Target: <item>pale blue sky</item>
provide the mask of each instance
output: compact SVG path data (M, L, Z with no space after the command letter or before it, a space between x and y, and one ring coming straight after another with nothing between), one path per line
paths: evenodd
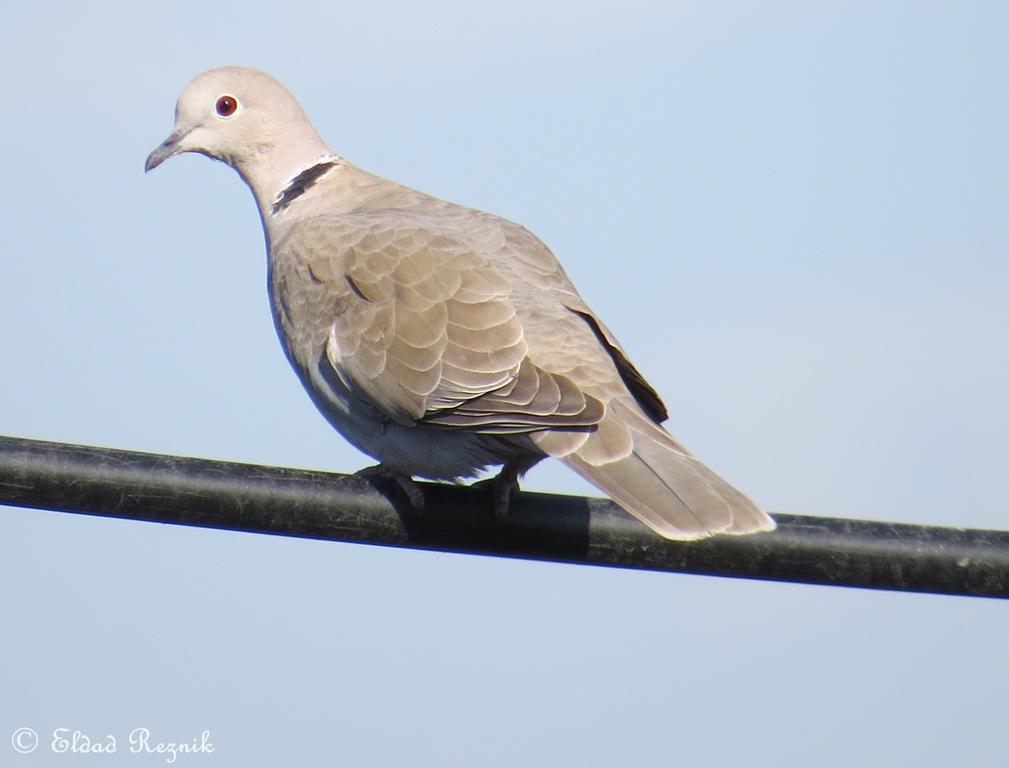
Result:
M348 472L367 463L320 419L285 364L267 308L263 239L251 197L232 172L201 157L182 157L144 177L143 158L170 131L175 98L191 76L212 65L241 64L266 69L292 88L332 147L366 169L526 224L553 247L582 291L668 402L671 432L772 511L1007 528L1004 482L1009 456L1009 267L1008 5L998 2L418 3L176 3L21 4L5 10L0 33L3 162L0 302L5 314L0 434ZM179 758L178 765L665 766L1001 765L1004 761L1007 607L999 602L629 572L390 550L4 509L0 515L0 598L7 614L0 645L0 765L163 765L160 757L53 755L47 748L52 729L69 726L99 737L146 726L161 740L190 740L209 728L217 753ZM584 493L590 490L565 468L547 463L530 474L528 488ZM8 737L20 725L36 728L47 742L33 755L14 755Z

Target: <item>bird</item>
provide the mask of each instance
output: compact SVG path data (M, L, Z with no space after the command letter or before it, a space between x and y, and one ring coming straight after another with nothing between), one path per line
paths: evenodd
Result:
M557 458L666 540L694 540L717 534L746 534L774 530L775 522L763 509L698 460L663 428L668 410L603 321L586 304L552 251L525 227L504 218L446 201L361 169L330 149L293 95L272 76L250 67L221 67L196 75L178 96L172 133L146 158L145 173L180 153L198 153L233 167L254 195L267 243L269 297L275 326L287 357L318 410L346 440L379 462L372 475L396 481L416 503L420 491L413 478L461 483L499 466L492 483L495 514L503 516L523 474L545 457Z

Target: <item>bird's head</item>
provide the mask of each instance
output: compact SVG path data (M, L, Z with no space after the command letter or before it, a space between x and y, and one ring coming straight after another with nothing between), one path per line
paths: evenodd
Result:
M319 136L297 101L284 86L267 74L254 69L238 67L225 67L207 71L194 78L183 90L177 101L174 127L168 138L152 151L146 161L145 170L149 172L174 155L189 152L196 152L224 162L237 170L260 198L275 194L287 178L322 158L333 155Z

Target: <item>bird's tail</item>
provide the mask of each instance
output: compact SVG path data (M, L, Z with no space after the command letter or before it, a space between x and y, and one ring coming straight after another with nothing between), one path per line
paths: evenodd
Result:
M743 534L774 530L774 520L755 503L723 480L695 458L658 425L646 417L629 398L616 398L608 403L607 413L595 432L587 433L542 432L532 437L542 450L562 461L632 514L665 538L677 540L699 539L716 533Z

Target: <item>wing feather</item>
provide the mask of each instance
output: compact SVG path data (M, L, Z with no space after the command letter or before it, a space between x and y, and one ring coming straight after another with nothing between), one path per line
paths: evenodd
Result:
M442 428L463 428L498 434L530 432L552 427L592 429L602 418L605 410L599 399L584 393L564 372L548 372L530 360L527 340L515 307L509 280L465 239L426 227L411 227L401 221L346 221L347 217L335 217L315 224L314 246L299 252L313 278L338 294L341 311L333 319L323 358L348 389L367 399L389 418L404 424L422 423Z

